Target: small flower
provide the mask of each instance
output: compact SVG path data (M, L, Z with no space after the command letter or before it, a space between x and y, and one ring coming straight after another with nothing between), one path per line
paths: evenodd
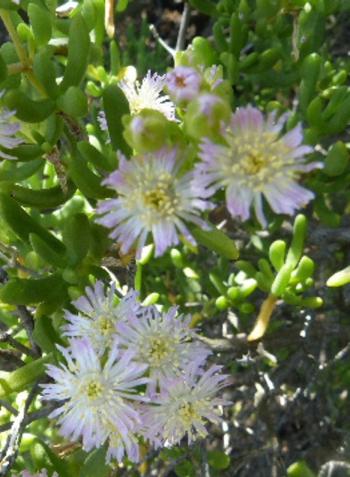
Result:
M199 73L193 68L185 66L178 66L166 75L166 83L170 96L174 98L175 102L186 101L194 99L198 94L200 89L201 83L201 77Z
M130 111L132 115L140 113L144 109L150 109L160 111L168 120L175 120L175 107L168 95L162 94L165 83L165 75L160 76L156 73L152 74L150 70L140 84L137 80L134 81L126 79L119 82L119 86L123 91L129 103Z
M115 287L113 283L108 292L105 292L103 283L98 280L93 287L86 287L85 292L86 295L81 297L72 303L80 313L76 314L66 311L64 316L70 324L64 326L64 335L69 337L82 338L88 338L91 342L95 350L99 355L103 354L106 348L110 347L117 332L116 325L119 321L135 316L140 310L141 306L137 300L137 293L132 291L122 298L118 304L115 304Z
M120 343L135 353L135 359L148 365L149 374L151 382L148 388L150 394L154 393L157 385L162 386L162 379L169 378L181 374L182 369L195 360L201 359L203 362L211 352L206 346L194 341L194 330L190 329L191 316L186 317L182 315L177 316L177 307L171 307L167 313L160 313L156 308L152 308L152 312L142 315L138 318L134 316L125 322L118 325Z
M201 371L195 363L186 370L184 375L176 378L165 380L159 397L152 399L157 405L145 407L143 418L145 428L145 436L158 447L165 444L171 446L179 443L186 434L190 443L199 437L203 438L208 434L205 425L208 421L217 424L221 422L218 406L226 405L230 402L214 396L224 387L230 384L227 376L219 374L221 367L214 365L201 375L197 374Z
M262 113L257 109L250 106L238 110L232 117L230 124L223 132L223 138L227 145L218 145L205 138L200 145L200 152L199 156L202 161L195 169L195 182L199 188L206 188L208 197L221 187L225 187L227 207L232 216L238 216L243 220L247 220L250 215L250 206L254 204L255 213L262 226L268 225L263 211L262 196L264 196L274 212L292 215L299 208L304 206L315 196L312 192L300 186L296 181L300 174L322 166L316 162L306 164L304 155L312 152L311 146L301 145L303 138L302 129L300 124L284 135L280 134L286 120L286 114L275 122L275 113L270 114L265 121Z
M69 348L57 347L62 353L67 363L60 366L47 365L47 374L55 380L54 384L43 384L43 398L47 400L64 401L50 415L51 419L58 417L61 433L65 438L75 441L82 437L83 448L88 451L94 448L99 448L108 439L111 447L110 456L117 456L122 458L125 453L131 452L130 459L134 456L135 452L130 442L131 437L140 423L139 414L133 406L132 401L145 399L136 394L135 387L148 383L149 379L142 377L147 368L146 364L137 363L133 361L134 355L130 350L120 354L116 346L112 347L107 360L103 366L91 343L86 339L72 339ZM118 441L114 436L118 434Z
M11 118L15 115L15 111L4 110L0 115L0 146L6 149L12 149L23 143L23 140L14 135L19 131L20 127L19 123L11 123ZM15 157L1 150L0 151L0 157L7 159L16 159Z
M112 230L110 237L118 240L121 244L121 253L127 253L134 244L137 249L137 257L139 257L148 235L152 233L155 244L155 256L161 256L167 248L178 243L178 232L184 235L186 239L194 243L194 239L185 225L184 221L192 222L202 227L206 226L205 222L199 217L200 212L211 207L209 203L200 198L201 190L192 184L192 173L180 175L181 162L176 159L177 149L163 149L154 153L135 156L128 161L120 154L119 169L106 178L103 183L118 192L118 198L101 202L97 210L98 214L105 216L96 221Z

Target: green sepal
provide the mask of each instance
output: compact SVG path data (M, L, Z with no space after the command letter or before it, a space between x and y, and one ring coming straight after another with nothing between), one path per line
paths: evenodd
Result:
M29 305L44 302L49 302L51 296L55 296L58 292L62 290L64 283L60 274L53 274L44 278L34 279L23 279L17 278L11 279L4 285L0 288L0 300L1 302L13 305Z
M295 219L293 226L293 236L291 244L287 254L286 263L287 265L291 265L294 268L297 264L301 258L304 246L304 242L306 234L307 226L307 220L305 216L301 214L298 214Z
M106 188L101 185L102 178L97 175L88 168L86 162L82 157L78 151L77 151L74 157L67 158L69 175L72 180L78 188L87 198L98 199L102 199L110 196L112 194Z
M345 170L348 164L349 160L349 153L345 144L341 141L337 141L329 150L325 160L325 166L323 170L326 175L331 176L337 176L342 174Z
M50 50L42 50L35 55L33 63L33 71L35 75L39 80L44 87L47 93L50 98L56 98L59 92L59 88L56 82L56 73L53 55Z
M67 254L69 262L69 265L74 266L80 263L84 259L88 252L90 247L90 226L89 221L85 214L79 213L68 218L64 223L62 234L63 241L67 248Z
M200 244L217 253L222 256L231 260L238 259L239 253L234 241L228 237L225 233L220 230L216 228L209 230L204 230L197 227L191 228L191 232L196 241Z
M269 252L269 258L271 263L274 267L276 271L280 270L284 264L286 249L286 242L282 240L276 240L270 245Z
M55 267L61 268L66 265L66 261L63 255L58 253L54 250L43 240L39 236L35 234L30 234L29 236L30 242L32 246L34 251L46 262Z
M63 252L65 249L62 243L55 237L37 222L19 206L19 204L12 198L3 194L0 194L0 208L2 217L7 224L20 239L26 242L29 242L29 234L34 233L40 237L52 248L58 253Z
M88 106L87 97L79 87L75 86L71 86L58 98L57 103L58 108L66 114L76 118L80 118L87 115L88 111Z
M49 362L52 358L51 353L45 356L29 363L21 367L10 373L2 371L0 373L0 398L4 398L8 396L14 392L18 393L22 391L27 388L30 384L34 383L37 379L45 373L45 364Z
M55 103L51 99L33 100L27 96L22 92L17 90L15 91L9 91L4 98L4 102L7 107L11 110L16 110L16 117L25 122L32 123L36 123L40 122L44 120L54 111L55 107Z
M68 201L73 195L76 189L74 185L71 181L68 181L67 186L67 192L63 191L60 185L55 186L47 189L35 190L15 185L11 192L13 197L22 205L33 207L44 210L49 209L56 208Z
M271 286L271 292L274 296L278 297L282 296L289 283L291 276L291 274L293 269L293 265L291 264L284 264L277 274Z
M89 31L84 20L80 14L76 14L71 21L69 28L68 59L63 79L60 88L63 92L71 86L79 86L85 76L85 74L88 64L90 45Z
M29 18L33 31L36 43L41 46L45 46L51 38L52 33L51 20L51 15L49 11L45 7L40 6L36 3L29 3L27 10Z
M110 84L104 91L102 96L103 98L103 105L107 121L108 129L112 144L115 150L121 150L125 155L129 156L131 152L129 145L126 142L123 136L123 131L124 129L122 121L123 116L130 113L129 105L128 101L120 87L116 84Z

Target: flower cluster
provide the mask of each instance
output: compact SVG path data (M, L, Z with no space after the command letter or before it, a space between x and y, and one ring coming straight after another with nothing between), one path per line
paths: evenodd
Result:
M178 315L175 306L166 312L161 312L154 306L143 306L137 302L137 295L133 291L117 302L113 287L105 291L102 282L97 282L94 287L87 287L85 295L73 302L77 312L66 311L67 324L64 328L65 335L69 337L69 347L57 346L66 362L57 366L48 364L47 373L54 381L43 386L43 399L61 402L49 417L57 419L61 434L68 439L74 441L81 439L83 447L87 452L108 443L106 459L122 460L126 456L136 463L139 459L139 438L143 437L156 446L177 444L186 436L191 441L206 434L205 424L209 421L213 423L220 423L219 406L228 403L215 394L228 383L227 376L220 374L221 367L214 365L206 369L205 365L210 352L207 347L196 340L194 331L190 326L190 317Z
M129 159L119 154L119 168L105 179L104 183L116 197L101 202L97 208L98 222L111 230L110 237L119 241L123 253L135 248L137 257L151 236L155 246L155 255L160 256L171 246L176 245L182 237L193 243L190 227L194 225L204 228L211 228L204 213L214 207L216 193L220 188L225 191L227 208L232 217L244 221L250 218L252 206L260 226L267 227L265 215L266 202L275 213L292 215L314 197L314 193L298 184L299 176L322 166L317 162L307 162L306 156L312 152L312 147L303 144L302 128L300 124L285 133L288 114L283 114L278 118L275 111L265 116L258 108L250 106L239 108L233 113L230 106L231 93L219 67L189 66L186 62L177 66L163 76L148 72L142 82L122 80L120 84L130 104L130 117L125 119L125 137L135 153Z

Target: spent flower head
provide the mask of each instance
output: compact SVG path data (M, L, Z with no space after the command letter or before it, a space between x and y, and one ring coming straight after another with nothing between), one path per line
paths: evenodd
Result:
M156 73L153 73L149 70L141 83L135 78L127 78L120 81L119 85L126 97L129 103L130 111L132 115L140 113L143 109L150 109L160 111L168 120L175 120L175 107L173 103L163 91L165 84L165 75L160 76Z
M192 173L181 174L180 170L181 164L177 157L179 152L175 149L163 149L154 153L135 156L128 161L120 154L119 169L107 177L103 183L114 190L119 194L119 198L102 201L98 206L97 213L104 216L95 221L113 230L109 236L121 242L121 252L126 253L135 245L137 249L138 258L149 234L152 233L155 246L155 256L161 256L167 248L178 243L180 233L194 244L194 240L184 222L191 222L206 228L206 224L199 216L203 210L211 208L211 204L201 198L201 189L194 186Z
M195 181L198 187L207 189L207 197L223 186L226 190L226 201L228 210L233 217L237 216L244 220L249 218L251 205L254 205L256 216L263 227L267 225L263 209L263 195L275 213L294 215L296 210L304 206L313 198L314 194L297 183L300 173L307 172L321 166L319 162L306 163L305 155L313 151L310 146L302 145L303 138L302 129L300 124L284 135L280 133L288 117L284 115L276 121L276 113L270 113L266 119L258 109L249 106L240 109L234 114L228 126L222 130L222 138L226 144L217 144L206 138L201 142L199 156L202 161L197 166L195 170Z
M148 387L149 394L153 394L158 386L162 387L164 378L179 376L189 363L200 360L204 362L210 353L210 349L195 340L194 330L190 328L191 316L177 315L177 307L172 307L166 312L160 312L153 306L149 311L138 317L134 316L125 322L118 325L120 343L135 353L135 360L148 364L148 370L151 381Z
M91 342L96 352L100 355L112 344L117 332L116 325L119 321L128 319L130 317L136 316L141 306L137 299L138 293L131 291L117 303L115 303L115 288L114 283L106 292L102 281L97 281L93 287L86 287L85 294L73 302L74 306L78 310L78 314L67 311L65 313L65 318L69 323L64 326L64 335L69 337L82 338L88 338Z
M131 460L136 455L132 441L134 432L140 424L139 414L133 405L133 400L143 400L136 392L136 387L148 383L148 379L143 376L147 368L147 364L141 364L133 361L134 355L131 351L120 353L116 346L112 347L104 365L102 365L100 359L88 339L72 339L69 348L58 347L67 362L59 366L47 365L47 373L55 382L43 385L43 399L48 400L63 401L48 417L57 418L61 434L66 438L72 441L76 441L81 438L84 450L88 451L99 447L109 440L110 450L109 455L122 458L126 452Z
M224 387L230 384L228 376L220 374L221 367L214 365L202 374L200 362L194 362L186 368L182 375L175 378L165 379L160 394L154 399L155 405L145 407L143 418L145 429L145 436L157 447L164 445L176 445L187 435L189 444L198 438L204 438L208 433L205 426L208 421L216 424L221 422L219 406L230 404L226 400L216 397L217 393Z
M171 97L176 102L189 101L195 98L198 94L200 89L201 83L201 76L194 68L186 66L176 66L171 72L167 73L166 78L166 83L167 89Z

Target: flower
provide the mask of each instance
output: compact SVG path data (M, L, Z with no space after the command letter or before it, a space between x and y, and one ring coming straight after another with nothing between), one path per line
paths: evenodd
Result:
M15 115L15 111L10 111L5 109L4 111L0 113L0 146L6 149L12 149L23 143L23 140L14 135L19 131L20 127L19 123L10 123L11 118ZM15 159L15 157L1 150L0 151L0 157L7 159Z
M117 325L121 344L134 352L136 360L147 364L151 381L148 387L149 394L154 394L157 385L162 386L163 379L173 377L180 374L182 370L192 361L201 359L203 361L207 358L210 353L209 348L197 342L193 342L194 337L194 330L190 329L191 317L181 315L177 316L177 307L171 307L167 313L160 313L156 308L152 308L152 312L138 317L132 316L126 321Z
M194 239L185 225L184 221L192 222L202 227L206 227L205 222L199 216L200 212L211 207L210 203L200 198L201 190L192 184L192 173L180 174L181 161L177 160L177 149L163 149L154 153L135 156L128 161L120 154L119 169L111 174L102 183L118 191L119 197L101 202L97 209L97 213L104 216L95 221L111 229L110 237L118 240L121 244L121 253L127 253L134 244L137 248L138 259L149 233L152 233L155 244L155 256L161 256L167 248L178 243L178 232L182 233L188 240L194 243Z
M168 120L175 120L175 107L168 95L162 94L165 83L165 75L160 76L156 73L152 74L149 69L141 84L136 80L126 79L119 82L119 85L128 100L131 114L137 114L144 109L150 109L160 111Z
M200 89L201 81L201 77L199 73L193 68L185 66L178 66L166 75L166 85L170 95L177 102L184 101L188 101L194 99L198 94Z
M232 117L229 126L224 129L222 134L226 144L222 145L216 144L206 138L201 142L199 158L203 161L198 164L195 170L195 182L199 188L206 188L208 197L221 187L225 187L227 207L232 216L238 216L243 220L247 220L250 215L250 206L254 204L255 213L262 226L266 226L267 222L263 211L262 196L264 196L274 212L293 215L296 210L306 204L314 197L314 193L299 185L296 181L300 173L309 171L322 166L317 162L305 164L305 154L312 152L312 147L305 145L301 145L303 138L302 129L300 124L284 135L280 134L286 120L285 114L275 122L275 114L271 112L265 120L263 114L256 108L250 106L238 110Z
M131 291L115 305L115 287L113 283L108 292L105 292L103 283L98 280L93 287L86 287L85 292L86 295L81 297L72 303L80 313L76 314L66 311L64 316L70 324L64 326L64 335L69 337L84 338L88 338L91 342L95 350L99 355L103 354L106 348L110 347L117 332L116 327L117 322L134 316L140 311L141 306L137 300L137 292Z
M111 348L108 358L103 366L91 343L86 339L72 339L69 348L57 346L63 355L67 363L59 366L47 365L47 373L55 382L51 384L43 384L43 398L47 400L64 401L48 417L57 418L61 434L72 441L82 438L83 448L87 451L100 447L108 438L110 446L109 456L116 456L121 459L125 453L132 459L135 455L132 441L134 432L140 424L139 412L133 407L132 401L146 399L136 394L135 388L140 385L148 383L149 379L142 376L148 365L133 362L134 354L130 351L120 353L116 346Z
M174 445L179 443L186 434L190 443L200 437L204 437L208 434L205 425L207 421L217 424L221 422L218 406L227 405L229 402L215 396L219 390L230 384L227 376L219 374L221 367L216 365L212 366L200 376L201 370L197 363L192 363L186 370L184 375L164 381L164 385L158 397L152 399L157 405L144 407L143 420L145 428L145 436L157 447L164 445Z

